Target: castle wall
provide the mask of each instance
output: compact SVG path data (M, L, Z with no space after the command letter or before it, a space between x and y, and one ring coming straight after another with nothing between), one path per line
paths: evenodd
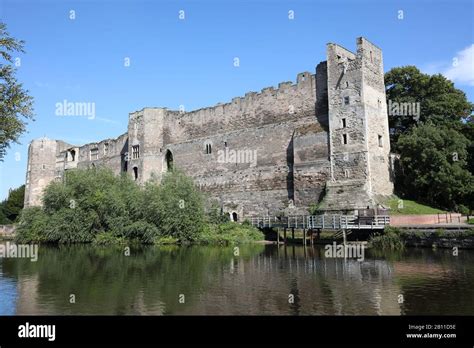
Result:
M163 172L166 171L164 160L165 151L164 146L164 127L166 110L162 108L145 108L143 110L130 114L128 132L129 141L128 148L128 171L130 176L138 182L142 184L152 178L154 174L159 181ZM134 155L134 147L138 146L138 155Z
M308 205L322 201L325 209L358 208L375 204L374 196L390 194L392 190L388 177L388 156L389 152L388 121L385 100L381 50L360 37L356 54L334 44L328 44L327 60L317 65L315 74L304 72L297 75L296 82L281 82L277 88L269 87L258 93L250 92L227 103L188 112L168 110L164 108L147 108L130 113L127 132L115 139L109 139L78 147L60 142L51 141L43 143L43 152L39 151L37 142L30 145L28 181L34 180L27 188L26 202L31 205L39 205L42 190L50 181L63 175L64 171L77 168L108 167L117 175L124 172L141 185L155 176L158 180L172 167L179 168L192 178L200 189L219 200L224 211L243 217L254 215L295 214L306 213ZM46 164L46 169L39 169L40 164Z
M280 83L277 89L272 87L264 88L260 93L250 92L243 97L236 97L229 103L223 104L184 113L168 111L167 127L169 138L165 138L165 143L177 143L191 139L205 138L211 136L241 129L260 127L271 124L295 120L308 116L314 116L315 94L315 75L308 72L304 72L297 75L297 83L287 82Z
M96 143L90 143L77 148L76 155L76 161L69 161L65 169L74 169L74 167L81 169L87 169L97 167L105 167L109 168L118 176L123 170L123 157L127 150L126 146L128 137L126 133L114 139L106 139ZM97 150L97 160L94 154L94 150ZM66 158L66 153L62 156ZM73 163L77 161L76 165Z
M176 165L193 178L202 190L218 198L222 203L224 211L235 212L239 215L275 214L287 208L295 200L293 168L294 153L293 138L296 129L302 129L305 134L297 144L298 165L300 174L297 178L300 185L307 184L299 192L305 192L305 196L300 197L300 203L306 202L318 194L327 177L319 176L316 180L308 173L317 171L318 163L313 162L321 158L327 163L327 134L318 121L315 113L316 97L316 76L307 72L298 74L296 84L288 83L281 83L278 89L266 88L259 93L247 93L244 98L234 98L232 102L187 113L168 111L165 121L165 148L171 151ZM210 143L212 152L206 154L206 147Z

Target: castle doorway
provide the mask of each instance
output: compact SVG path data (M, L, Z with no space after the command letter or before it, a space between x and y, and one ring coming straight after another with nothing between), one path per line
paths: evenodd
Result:
M134 180L136 181L138 178L138 169L135 165L135 167L133 167Z
M238 220L238 216L236 212L233 212L232 215L232 220L235 222L239 221Z
M165 156L166 164L166 171L169 171L173 170L173 156L171 151L169 150L168 149Z

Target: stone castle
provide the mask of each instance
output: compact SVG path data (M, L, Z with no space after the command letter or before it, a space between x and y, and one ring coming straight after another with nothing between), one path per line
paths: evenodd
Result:
M346 211L375 206L393 192L389 136L382 53L381 49L364 38L358 38L356 54L334 43L327 44L327 60L318 64L315 73L303 72L298 74L296 83L288 82L279 83L278 88L264 88L260 93L250 92L227 103L188 112L169 110L165 108L146 108L129 114L128 130L118 137L76 147L63 141L44 138L33 140L29 147L25 199L25 206L41 205L42 190L53 180L62 180L65 171L77 168L108 167L118 174L125 173L141 184L154 176L158 178L173 167L179 168L193 178L199 189L218 199L223 210L235 220L250 216L306 213L309 206L318 202L320 209Z

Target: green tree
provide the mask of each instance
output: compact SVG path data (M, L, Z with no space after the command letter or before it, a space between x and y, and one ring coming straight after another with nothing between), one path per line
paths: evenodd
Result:
M17 221L24 204L24 198L25 184L15 189L10 190L8 197L0 203L0 224L9 224Z
M391 138L391 151L401 154L396 170L395 188L397 193L405 197L410 198L443 208L463 210L473 205L472 175L474 167L474 131L472 113L474 109L474 104L468 101L464 92L454 87L453 83L440 74L430 75L422 73L413 65L391 69L385 76L385 80ZM410 115L397 115L392 113L391 105L408 105L414 103L418 106Z
M393 151L398 149L397 141L399 136L408 131L417 123L425 123L429 121L437 125L447 125L454 127L458 130L463 127L463 123L469 120L474 109L474 105L468 101L464 92L454 87L454 83L439 74L433 75L425 74L421 72L414 66L405 66L391 69L385 76L386 95L388 105L393 105L393 103L419 103L420 109L419 115L391 115L391 111L389 106L389 124L391 131L391 146Z
M11 222L7 217L5 214L4 209L5 203L6 205L6 200L5 200L1 202L0 203L0 225L10 224Z
M16 71L13 65L13 59L12 54L22 52L24 52L23 48L24 42L14 39L8 32L5 24L0 22L0 124L0 161L3 161L6 151L13 143L18 143L19 136L25 132L28 119L33 120L33 98L28 95L28 91L23 89L22 84L18 82L15 76Z
M399 168L397 175L396 189L404 195L435 206L456 209L458 205L464 205L473 208L474 178L469 170L468 161L469 156L468 149L473 143L459 132L446 126L436 126L432 124L425 124L411 128L409 132L400 135L397 143L400 155Z
M3 212L10 221L15 222L21 211L24 205L24 201L25 185L19 187L10 191L7 200L6 200L3 208Z
M160 185L157 189L146 189L149 194L146 200L149 203L145 209L148 220L159 226L161 234L179 239L181 241L192 241L196 240L205 223L204 206L203 198L201 194L196 188L192 179L186 176L179 170L175 169L165 174Z

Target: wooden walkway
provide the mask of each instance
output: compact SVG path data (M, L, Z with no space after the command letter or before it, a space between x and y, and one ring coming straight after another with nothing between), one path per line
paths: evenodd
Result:
M250 221L253 226L260 228L275 228L292 229L315 230L365 230L369 229L374 230L383 230L385 226L390 224L390 217L386 215L365 216L349 215L309 215L307 216L300 215L296 216L282 216L278 217L274 216L258 217L251 217Z
M356 231L369 230L373 230L382 231L386 225L390 225L390 217L387 215L376 215L370 216L348 215L326 214L324 215L317 215L279 216L251 217L250 221L252 225L260 229L267 228L273 228L277 230L277 243L280 244L280 231L283 230L283 243L287 244L287 230L291 230L293 242L295 238L295 230L302 230L303 234L303 245L307 245L307 239L309 236L311 245L313 245L315 237L319 239L320 231L333 231L335 235L340 234L346 244L346 236Z

